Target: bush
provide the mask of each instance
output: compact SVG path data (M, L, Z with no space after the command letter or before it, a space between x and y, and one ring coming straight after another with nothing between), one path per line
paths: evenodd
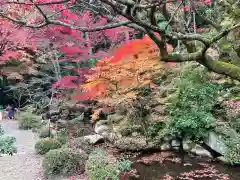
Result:
M16 138L14 137L6 136L6 137L2 135L1 137L0 135L0 152L3 154L12 154L17 152L17 148L15 146Z
M90 177L91 180L103 180L108 179L115 180L119 180L119 176L120 172L118 168L118 166L110 164L108 160L107 154L104 150L100 149L96 149L90 154L86 164L87 166L88 173Z
M39 137L42 138L53 137L53 135L50 131L48 127L46 127L42 128L39 132Z
M68 123L73 124L82 124L84 119L84 113L81 114L81 115L69 121L71 122Z
M215 122L211 112L214 104L216 101L220 88L219 86L212 83L208 81L207 76L207 72L202 69L193 69L189 68L181 73L179 78L176 84L178 91L175 96L170 99L169 113L170 123L170 132L175 136L182 138L188 138L192 140L201 140L207 136L209 131L213 130L215 127Z
M14 137L8 136L4 136L4 130L2 126L0 124L0 153L5 154L12 154L17 152L17 149L15 145L16 141L16 138Z
M71 175L74 174L72 173L83 172L85 168L85 163L87 158L87 154L82 150L75 151L71 149L67 148L69 149L64 148L66 149L57 149L49 151L45 156L43 161L43 165L44 171L46 176L61 175Z
M19 120L19 128L21 129L28 130L26 129L31 129L35 130L40 128L42 124L42 122L41 124L42 119L41 117L33 113L33 110L29 108L29 109L25 110L27 111L22 112L18 115L17 120Z
M74 149L81 149L85 151L85 152L89 154L92 150L93 149L93 145L92 145L88 142L85 140L84 141L84 137L77 137L79 138L74 138L74 139L68 142L68 147Z
M45 154L51 150L61 148L61 143L56 140L52 138L44 138L46 139L42 139L38 141L35 145L35 149L37 154L41 154L41 155Z
M118 164L118 169L121 171L119 172L129 171L130 170L132 165L132 161L131 161L127 159L124 159L120 160Z
M63 128L65 129L61 129L61 130L57 132L56 137L57 140L62 144L66 144L68 139L68 133L67 129Z
M225 126L223 130L223 128L220 128L218 134L219 132L222 142L224 142L225 146L225 150L223 154L223 155L228 162L233 165L238 164L239 166L240 162L240 134L236 133L237 132L232 129L227 129Z

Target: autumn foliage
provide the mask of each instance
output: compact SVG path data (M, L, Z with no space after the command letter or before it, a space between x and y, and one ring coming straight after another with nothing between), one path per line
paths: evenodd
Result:
M54 25L41 28L38 30L35 29L31 38L35 44L36 47L47 46L51 44L53 49L57 49L62 55L58 60L60 62L74 62L79 65L72 69L76 75L69 75L61 77L52 87L55 88L65 88L76 89L76 93L73 98L77 100L83 100L87 99L102 100L109 98L120 100L119 96L126 95L122 97L133 98L137 95L137 90L145 85L154 87L153 79L163 72L167 65L160 60L159 50L155 43L147 36L141 39L129 40L135 32L133 29L124 27L93 32L84 33L79 30L71 29L67 27ZM56 20L70 24L77 24L81 27L89 28L93 28L110 23L107 19L87 11L80 12L80 11L75 12L70 9L66 9L65 4L54 4L45 8L43 11ZM41 24L44 20L42 16L34 6L15 5L11 4L6 8L10 17L19 21L23 21L29 24ZM90 69L79 67L80 63L92 58L103 58L97 64L95 68ZM115 51L109 55L109 49L111 49L115 46ZM124 21L123 16L115 17L120 21ZM69 1L69 7L74 1ZM169 52L173 51L169 45ZM59 12L56 16L54 12ZM46 2L40 0L38 2Z
M22 56L21 50L20 49L24 47L31 47L33 50L33 47L29 39L31 39L29 31L26 29L18 27L20 26L15 25L11 22L4 19L0 18L0 64L2 64L6 61L10 59L13 59L18 58Z
M158 48L154 42L147 36L143 37L145 38L132 40L125 43L119 47L113 52L111 56L103 58L97 63L96 67L92 69L95 72L87 77L87 82L80 86L79 90L84 92L82 93L77 92L73 98L77 100L94 99L99 101L113 99L118 102L128 99L135 98L137 94L137 90L142 87L147 85L153 87L156 85L153 82L154 78L162 74L167 67L167 63L161 62L161 60ZM171 52L172 51L172 47L168 44L168 51Z

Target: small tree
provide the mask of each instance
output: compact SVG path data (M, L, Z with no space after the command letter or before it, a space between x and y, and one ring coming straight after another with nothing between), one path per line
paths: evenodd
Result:
M218 85L212 83L207 81L207 77L206 72L202 69L193 70L191 67L186 67L186 70L183 71L180 76L176 81L176 86L178 89L178 91L174 97L170 98L170 104L168 108L169 112L170 123L169 127L173 135L181 139L185 138L190 139L194 141L202 141L208 134L208 132L214 129L216 125L212 113L212 109L216 101L220 88Z

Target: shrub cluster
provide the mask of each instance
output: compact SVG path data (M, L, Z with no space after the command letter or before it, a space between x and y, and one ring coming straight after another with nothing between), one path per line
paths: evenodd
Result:
M42 139L38 141L35 145L35 149L37 154L41 154L41 155L45 154L51 150L61 148L61 143L56 140L57 139L49 138L44 138L46 139Z
M50 150L45 156L43 161L43 165L44 171L46 176L51 177L49 176L60 175L71 175L75 173L84 171L85 169L85 163L87 158L87 154L82 150L78 150L78 151L72 149L66 148L62 148L60 149Z
M26 109L26 111L20 112L21 113L17 116L17 120L19 120L19 128L22 129L26 130L29 129L34 129L32 130L40 129L40 128L42 125L41 120L42 122L42 120L41 116L39 116L33 113L33 110L31 108L27 108L29 109Z
M95 149L89 156L89 157L87 161L87 169L91 180L109 179L114 180L119 180L119 177L120 171L116 165L110 164L108 159L107 154L104 150L100 149Z
M5 154L12 154L17 152L17 149L15 145L16 141L16 138L14 137L8 136L4 136L4 130L2 126L0 126L0 153Z

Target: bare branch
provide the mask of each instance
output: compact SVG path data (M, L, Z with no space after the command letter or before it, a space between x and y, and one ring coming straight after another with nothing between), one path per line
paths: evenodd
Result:
M196 7L194 3L190 1L191 5L192 8L195 13L204 21L213 27L218 31L220 31L222 27L220 27L222 26L214 22L208 18L200 14Z
M182 1L175 10L174 12L171 16L171 17L166 25L164 29L166 31L168 27L171 23L173 19L180 7L183 3Z
M168 56L162 57L161 58L162 61L167 62L181 62L196 61L200 61L200 59L201 59L203 55L202 54L202 50L200 50L198 51L193 53L177 54L169 54Z
M225 36L226 36L232 31L236 29L240 28L240 23L237 24L229 28L222 30L222 32L221 32L217 35L211 39L209 46L219 40Z
M45 2L41 3L32 3L18 2L18 0L16 1L6 1L0 2L0 4L4 4L2 5L9 4L24 5L33 5L44 6L58 4L62 4L72 1L70 0L65 0L59 1L47 2L43 3Z
M183 34L179 32L180 33L171 33L173 34L173 38L175 39L182 40L192 40L190 41L195 40L197 40L201 42L206 45L208 45L210 42L210 40L199 34L192 33L184 34Z
M40 7L36 4L35 4L33 0L30 0L34 5L41 15L44 17L46 23L47 21L48 23L48 18L47 17Z
M2 17L12 21L17 24L22 25L26 27L33 28L41 28L45 26L52 25L59 25L67 27L74 30L78 30L84 32L90 32L99 31L107 29L112 29L117 27L124 26L131 24L131 21L117 22L119 23L110 24L103 26L95 27L97 28L80 27L73 25L62 22L62 21L46 19L48 20L44 22L43 23L34 25L32 24L28 24L25 22L17 20L7 16L4 14L0 13L0 17L1 15Z

